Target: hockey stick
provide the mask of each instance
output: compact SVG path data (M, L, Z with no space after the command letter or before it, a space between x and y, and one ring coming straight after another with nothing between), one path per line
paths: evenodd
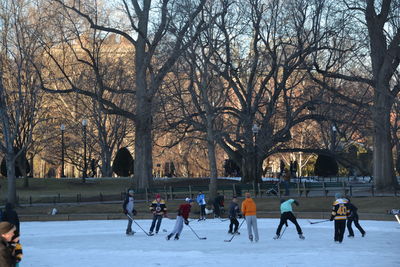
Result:
M224 240L224 242L231 242L236 235L234 233L231 238L228 240ZM239 226L237 231L240 229L245 220L244 218L243 220Z
M152 236L146 232L132 217L128 214L125 215L134 222L147 236Z
M199 240L205 240L208 238L204 237L199 237L197 234L189 224L186 225L189 227Z
M330 219L326 219L328 220L324 220L313 222L312 223L309 219L308 222L311 224L316 224L330 221Z
M281 239L285 232L288 226L285 225L285 227L283 231L282 230L282 234L277 238L280 239Z

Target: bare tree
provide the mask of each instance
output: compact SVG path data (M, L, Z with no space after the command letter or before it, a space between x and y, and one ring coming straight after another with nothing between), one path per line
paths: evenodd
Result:
M400 15L398 11L400 7L400 1L387 0L381 1L368 0L366 1L344 1L334 4L336 8L332 9L335 15L330 19L337 22L336 35L330 40L334 45L330 51L329 55L324 57L324 63L318 62L315 69L327 79L345 80L351 82L364 84L363 88L357 87L364 91L370 89L373 93L372 103L362 103L356 99L346 96L347 92L336 90L336 94L349 102L360 106L367 104L370 108L372 124L371 134L373 138L373 171L374 183L378 189L388 189L399 186L394 171L390 125L390 118L393 104L400 91L400 86L394 82L394 75L398 71L400 60Z
M19 158L25 158L25 154L32 142L32 136L34 129L38 122L39 97L37 84L36 73L30 63L36 58L38 51L37 39L31 33L37 30L37 25L32 18L34 9L28 9L29 6L27 2L23 0L18 1L2 1L0 5L1 32L0 55L0 115L2 140L0 147L5 155L7 167L8 191L7 201L14 204L16 201L15 160L21 153L23 156ZM22 162L17 162L23 175L27 177L26 170L25 160L20 161ZM28 186L27 179L25 179L25 185Z
M57 7L62 7L66 11L77 15L86 21L91 29L117 34L127 40L134 48L130 56L134 61L134 70L130 71L135 81L135 87L118 89L107 86L103 88L105 92L118 92L132 99L134 104L133 108L129 109L121 108L104 94L98 94L84 90L71 81L66 73L65 78L69 88L61 91L52 89L56 92L76 92L93 98L103 105L104 112L123 116L135 122L135 180L138 188L144 188L150 186L152 182L152 130L153 124L152 119L154 111L153 101L166 75L187 46L186 33L189 27L193 26L194 20L201 11L206 1L205 0L188 2L176 1L158 1L154 3L150 1L129 1L121 0L117 16L122 14L124 18L118 23L106 20L107 15L96 3L92 6L86 3L76 2L70 4L66 1L56 0L53 5ZM201 21L195 27L196 31L200 31L203 23ZM167 37L169 31L177 34ZM47 87L45 82L42 87Z
M223 6L221 18L216 23L223 34L210 44L223 44L223 46L213 47L214 56L211 62L220 62L222 66L214 64L214 68L231 88L228 101L220 117L223 122L223 130L217 136L218 142L227 153L242 169L242 182L260 181L263 160L270 155L280 152L286 142L292 138L290 131L295 126L309 120L322 120L327 118L321 115L307 112L307 107L314 105L322 105L321 98L322 91L313 91L302 85L306 78L306 74L302 67L311 58L314 52L326 48L319 46L320 41L330 35L329 31L319 28L319 24L324 8L323 4L297 1L280 2L274 1L265 4L260 1L249 1L241 2L239 7L234 1L222 1ZM317 89L321 87L312 87Z

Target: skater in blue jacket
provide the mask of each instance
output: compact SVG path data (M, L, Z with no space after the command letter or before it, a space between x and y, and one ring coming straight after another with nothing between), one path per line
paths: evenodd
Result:
M292 204L294 203L297 207L299 204L296 200L292 199L287 200L283 199L281 199L280 211L281 211L280 223L277 229L275 238L273 239L279 239L281 229L284 224L288 227L287 220L288 220L292 222L295 225L300 239L306 239L303 235L302 230L298 223L296 218L293 213Z

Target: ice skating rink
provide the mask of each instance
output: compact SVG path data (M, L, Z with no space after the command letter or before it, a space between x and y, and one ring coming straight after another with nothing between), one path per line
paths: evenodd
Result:
M166 240L167 231L172 230L175 219L163 219L159 234L149 237L134 223L133 228L137 233L133 236L125 236L127 220L91 221L27 222L21 224L21 242L23 246L24 257L20 266L76 267L85 266L123 267L136 266L166 266L219 267L286 266L400 266L400 226L393 216L393 221L359 221L367 235L363 238L354 226L355 238L351 239L347 238L347 230L342 245L333 242L333 222L326 222L312 225L305 219L299 219L299 223L303 230L306 240L299 239L294 226L291 222L280 240L273 240L279 219L258 219L258 224L260 239L258 243L250 243L245 222L240 230L241 235L235 236L232 242L223 242L232 236L227 235L229 220L211 219L199 222L195 220L191 221L190 225L200 237L207 237L207 240L199 240L189 228L185 225L179 241ZM148 232L151 220L136 220Z

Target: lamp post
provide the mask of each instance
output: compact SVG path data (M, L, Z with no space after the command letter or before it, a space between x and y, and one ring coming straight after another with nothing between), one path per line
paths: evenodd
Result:
M60 127L61 133L61 173L60 177L63 178L65 177L64 172L64 149L65 151L64 137L65 125L63 124L62 123Z
M334 151L335 149L336 138L337 130L337 129L333 124L332 129L332 139L331 150Z
M87 176L87 167L86 150L86 130L88 122L86 119L83 119L82 122L83 130L83 134L84 152L83 158L84 164L82 178L82 182L85 183L85 179Z
M259 131L259 126L258 128L257 124L254 124L252 128L253 135L254 137L254 144L255 160L254 177L256 180L258 173L258 164L257 147L257 135Z

